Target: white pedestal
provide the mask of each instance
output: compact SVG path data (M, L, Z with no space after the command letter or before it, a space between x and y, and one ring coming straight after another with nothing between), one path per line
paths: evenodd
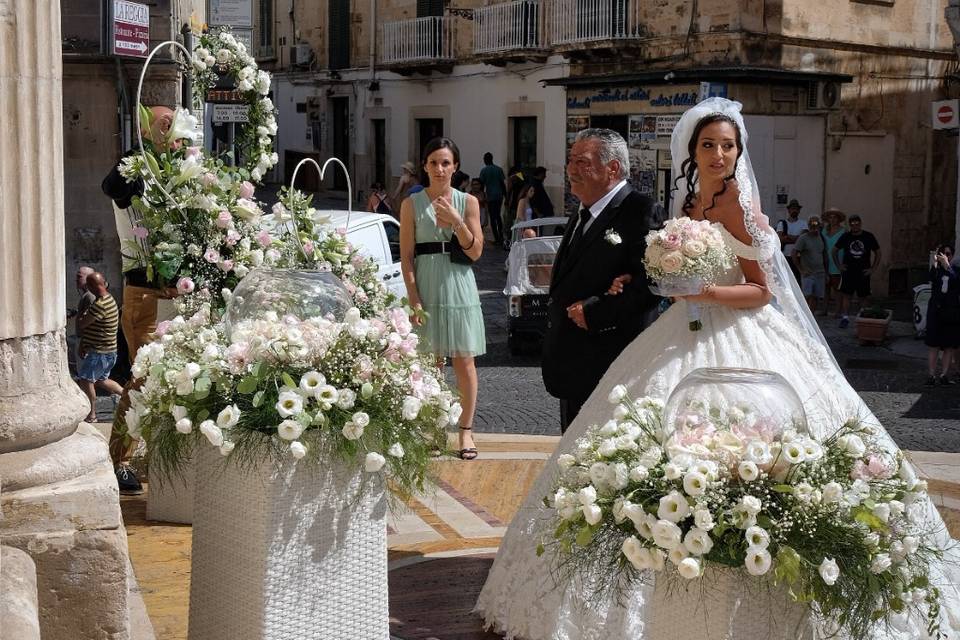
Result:
M722 640L756 638L772 640L807 640L811 638L809 607L793 602L783 588L775 587L772 583L755 579L744 571L708 567L701 580L687 581L680 577L658 580L654 587L649 620L650 638L696 638L700 640Z
M184 464L179 475L166 476L151 468L147 496L146 516L148 520L174 523L189 524L193 523L194 499L194 490L196 478L196 463L192 460Z
M315 470L305 463L287 462L278 470L268 464L241 470L234 464L225 465L216 448L202 447L196 458L189 640L387 640L389 636L385 500L382 487L372 483L365 494L357 496L364 471L347 470L338 464Z

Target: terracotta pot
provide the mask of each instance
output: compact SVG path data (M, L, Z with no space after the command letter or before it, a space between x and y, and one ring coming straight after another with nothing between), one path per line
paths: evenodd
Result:
M886 318L879 319L871 318L856 317L856 334L861 344L865 344L869 343L878 344L882 343L886 337L890 321L893 311L887 310Z

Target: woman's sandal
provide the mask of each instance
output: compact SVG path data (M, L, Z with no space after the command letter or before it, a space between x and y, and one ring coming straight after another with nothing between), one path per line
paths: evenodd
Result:
M476 459L478 456L478 449L475 447L468 447L459 450L459 458L467 461ZM472 431L472 427L464 427L460 426L459 429L462 431Z

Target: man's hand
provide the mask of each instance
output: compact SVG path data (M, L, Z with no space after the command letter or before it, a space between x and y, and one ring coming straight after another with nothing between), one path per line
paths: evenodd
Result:
M623 292L625 285L630 283L632 280L632 275L628 273L615 277L605 295L613 296L618 295Z
M584 330L588 329L584 314L583 306L583 302L579 301L567 307L567 313L569 318L580 328Z

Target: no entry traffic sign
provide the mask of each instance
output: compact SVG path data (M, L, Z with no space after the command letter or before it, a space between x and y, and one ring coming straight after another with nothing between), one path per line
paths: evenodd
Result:
M958 100L953 100L937 101L932 103L933 129L948 129L957 128L960 123L960 114L958 114Z
M149 7L144 4L136 3L125 0L113 0L113 44L112 51L114 55L132 56L146 58L150 40L149 31Z

